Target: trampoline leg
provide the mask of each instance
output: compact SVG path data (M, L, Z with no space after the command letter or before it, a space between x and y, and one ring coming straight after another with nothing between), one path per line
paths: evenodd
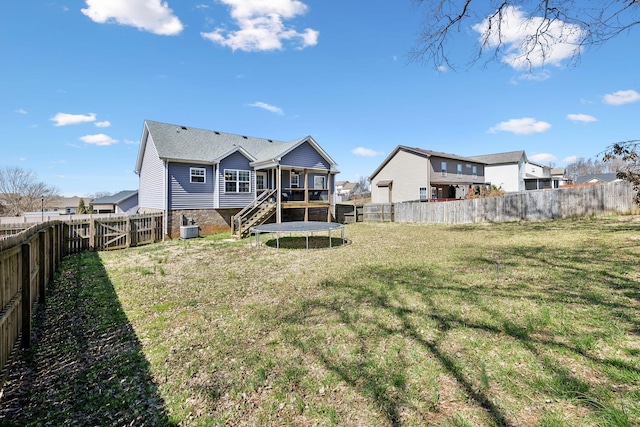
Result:
M329 247L332 248L331 232L331 230L328 231L329 235Z

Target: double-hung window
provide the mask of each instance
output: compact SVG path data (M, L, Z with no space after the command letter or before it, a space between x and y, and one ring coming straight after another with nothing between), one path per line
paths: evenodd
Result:
M447 176L447 162L443 161L441 163L441 176Z
M457 164L457 177L462 177L462 164Z
M206 172L205 168L190 167L190 182L193 183L205 183L206 181Z
M472 174L474 179L477 179L478 176L477 171L477 166L473 165L475 166L472 166Z
M225 183L225 193L250 193L250 171L242 170L224 169Z

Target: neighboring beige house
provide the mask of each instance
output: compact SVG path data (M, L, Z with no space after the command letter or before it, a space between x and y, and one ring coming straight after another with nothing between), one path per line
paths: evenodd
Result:
M479 160L455 155L399 145L393 151L370 176L372 203L390 203L420 200L424 201L431 200L461 199L466 197L470 191L478 191L485 182L485 163Z
M476 156L471 157L480 162L486 163L485 174L486 183L501 189L506 192L513 192L549 188L553 188L553 180L550 167L537 164L529 161L524 150Z
M90 197L86 197L82 198L77 196L72 197L56 197L48 200L44 207L44 211L45 213L50 211L59 213L61 215L76 214L81 199L83 200L85 205L88 210L91 204L93 199Z

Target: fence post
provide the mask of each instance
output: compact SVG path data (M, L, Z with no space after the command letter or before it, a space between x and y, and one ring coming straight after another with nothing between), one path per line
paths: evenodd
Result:
M30 243L25 243L21 245L21 263L22 273L21 277L22 291L21 295L22 327L21 342L22 348L30 348L31 344L31 286L30 282L31 276L30 253Z
M95 250L96 234L95 219L91 217L90 221L89 238L89 248L91 251Z
M126 239L125 244L127 248L131 247L132 241L132 226L133 218L127 217L126 221L125 230L126 234L125 239Z
M46 259L46 234L47 234L46 230L40 230L39 233L38 242L39 246L38 263L39 267L38 272L38 304L44 304L45 300L47 268Z

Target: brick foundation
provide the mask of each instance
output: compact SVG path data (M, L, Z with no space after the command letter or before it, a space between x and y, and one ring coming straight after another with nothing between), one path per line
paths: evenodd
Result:
M230 230L231 217L241 209L210 209L208 210L201 209L197 210L174 210L169 212L168 222L169 238L180 238L180 228L184 216L189 223L192 219L199 227L199 235L209 235Z

